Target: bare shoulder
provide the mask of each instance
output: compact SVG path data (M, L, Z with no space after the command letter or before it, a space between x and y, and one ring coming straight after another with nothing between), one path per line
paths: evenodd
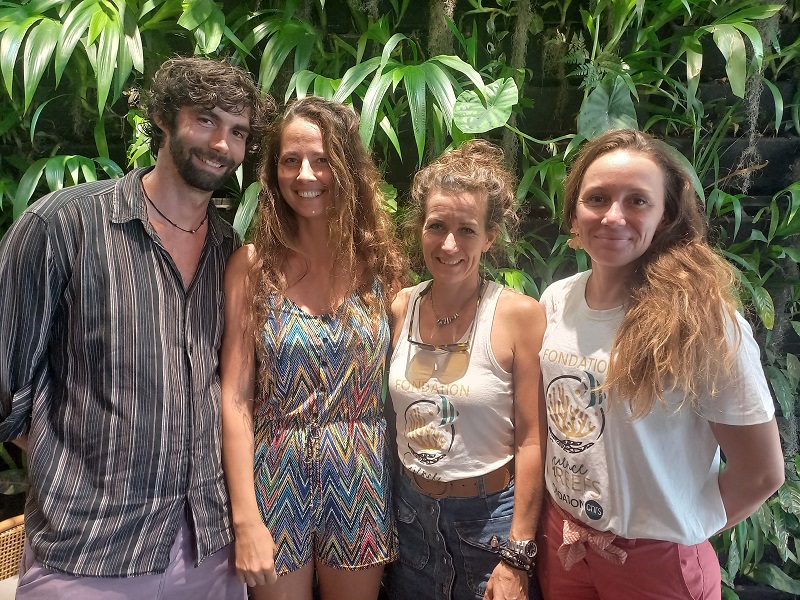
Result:
M498 300L497 308L497 312L504 321L516 324L531 326L543 326L545 321L544 311L540 303L533 298L509 288L504 288Z
M407 311L410 298L414 287L408 287L400 290L393 299L391 307L392 319L394 323L401 323L404 319Z
M256 262L256 252L254 244L247 244L242 246L232 253L228 260L226 267L226 278L237 278L244 277Z

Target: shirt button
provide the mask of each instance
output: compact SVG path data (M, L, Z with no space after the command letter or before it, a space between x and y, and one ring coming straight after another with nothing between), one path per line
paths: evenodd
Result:
M431 506L429 510L429 511L431 515L435 515L435 507L433 506Z

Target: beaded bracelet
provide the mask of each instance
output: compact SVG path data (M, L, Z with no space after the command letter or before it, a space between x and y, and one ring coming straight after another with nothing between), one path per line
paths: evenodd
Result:
M509 549L504 547L499 550L499 554L502 561L509 566L515 569L525 571L529 577L532 576L533 572L534 563L522 555L515 553Z

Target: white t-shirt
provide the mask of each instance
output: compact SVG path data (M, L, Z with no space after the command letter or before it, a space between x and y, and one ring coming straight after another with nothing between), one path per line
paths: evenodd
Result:
M389 371L389 390L396 415L398 451L402 464L412 472L430 480L451 481L486 474L509 462L514 456L513 402L513 376L501 368L492 351L490 337L496 306L504 287L494 282L487 282L479 307L469 353L425 350L408 342L407 335L411 313L415 306L413 339L420 340L417 296L430 282L423 282L412 291L399 342L392 355ZM462 341L469 338L469 329Z
M759 350L748 323L737 313L736 317L742 334L735 362L736 378L715 397L702 397L696 408L688 404L681 406L683 399L679 391L665 392L666 405L657 400L651 413L633 421L626 401L611 405L606 395L594 389L605 381L612 341L624 315L624 309L591 310L585 302L585 288L590 270L550 285L540 299L547 316L547 327L540 356L544 383L548 431L546 482L548 491L559 506L590 527L631 539L647 538L693 545L704 541L721 528L727 520L718 485L720 453L708 421L732 425L747 425L767 422L773 417L774 407L759 359Z

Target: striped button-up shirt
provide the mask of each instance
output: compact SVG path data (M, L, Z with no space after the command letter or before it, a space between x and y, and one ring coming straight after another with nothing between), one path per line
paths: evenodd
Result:
M223 272L226 260L239 243L235 233L210 206L206 241L193 282L186 288L176 266L147 217L140 180L146 169L139 169L118 180L85 184L56 191L34 204L19 217L0 244L0 439L9 440L29 432L29 471L31 486L26 508L26 532L38 562L55 570L83 576L120 577L163 572L169 564L169 551L186 510L194 532L198 562L232 541L227 494L221 466L221 428L218 359L223 323Z

